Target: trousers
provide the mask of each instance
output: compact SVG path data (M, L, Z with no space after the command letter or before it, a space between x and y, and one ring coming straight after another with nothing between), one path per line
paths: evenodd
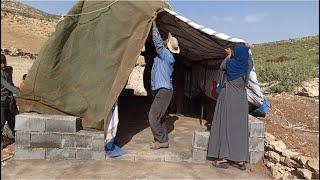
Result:
M150 109L148 117L152 133L153 133L154 139L155 140L161 142L168 142L168 135L165 117L167 109L171 101L173 93L173 90L170 90L165 88L161 88L155 92L155 96L152 104Z

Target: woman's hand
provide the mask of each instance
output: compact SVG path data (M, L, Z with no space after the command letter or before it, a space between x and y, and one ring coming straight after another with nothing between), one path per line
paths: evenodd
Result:
M229 48L225 49L225 50L227 54L227 58L229 58L230 59L232 55L232 49L230 48Z

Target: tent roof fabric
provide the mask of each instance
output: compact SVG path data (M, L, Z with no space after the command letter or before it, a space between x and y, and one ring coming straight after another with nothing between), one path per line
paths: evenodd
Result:
M100 129L106 128L110 122L104 121L125 85L143 48L151 28L154 12L159 12L157 20L159 29L162 34L170 32L178 39L181 51L180 55L188 61L201 62L208 59L217 66L225 56L224 46L245 41L214 31L197 24L180 15L168 9L168 5L163 1L119 1L115 3L111 1L80 1L69 11L68 15L85 13L85 15L67 17L58 23L56 30L48 40L41 50L38 57L32 66L25 81L26 88L21 92L18 103L21 112L33 111L48 114L67 114L82 117L84 127Z
M192 27L201 31L211 36L214 36L214 38L218 38L222 40L228 41L236 43L245 43L245 41L241 39L232 37L226 34L222 33L220 33L210 28L205 27L194 22L183 16L182 16L171 10L164 8L165 11L174 16L180 20L188 24Z

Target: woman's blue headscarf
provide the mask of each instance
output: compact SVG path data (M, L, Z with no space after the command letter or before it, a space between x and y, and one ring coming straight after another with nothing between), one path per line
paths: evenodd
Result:
M249 48L248 48L241 44L242 45L236 45L234 49L234 57L228 60L227 61L226 65L227 71L227 80L230 81L238 78L248 73L249 65Z

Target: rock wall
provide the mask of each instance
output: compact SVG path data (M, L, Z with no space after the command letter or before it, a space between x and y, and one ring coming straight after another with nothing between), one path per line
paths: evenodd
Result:
M297 152L287 149L286 145L280 140L276 138L272 135L268 133L265 133L265 147L266 149L264 157L265 157L264 162L266 166L270 169L272 176L276 179L294 179L298 178L307 179L319 179L319 159L313 159L309 157L303 155Z

